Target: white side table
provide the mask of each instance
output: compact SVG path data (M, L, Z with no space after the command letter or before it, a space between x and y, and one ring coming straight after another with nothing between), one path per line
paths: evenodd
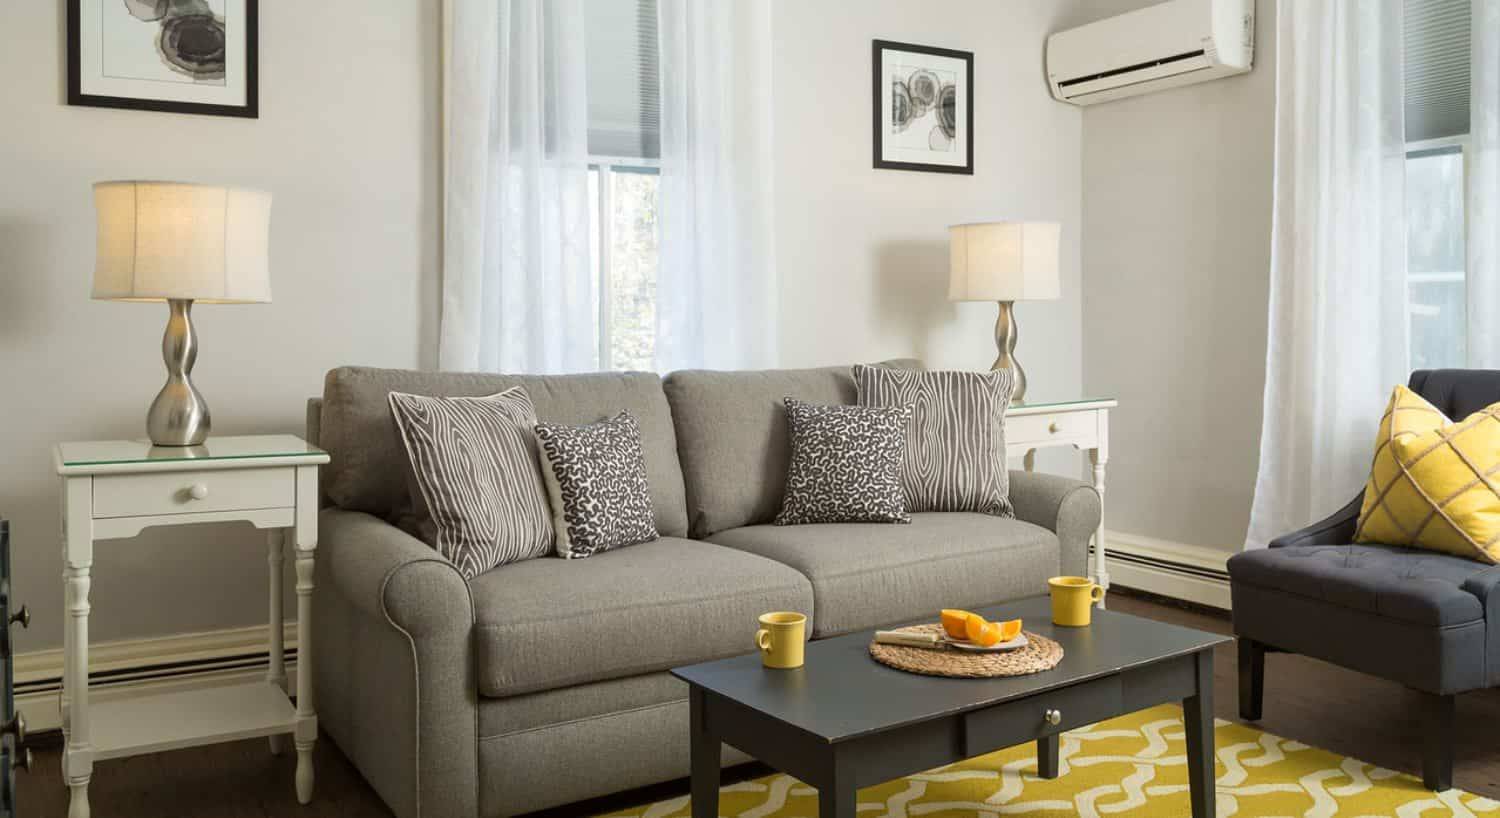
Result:
M1105 492L1105 468L1109 458L1109 439L1108 420L1109 410L1117 406L1117 400L1110 398L1102 398L1044 403L1031 403L1010 406L1006 415L1006 441L1008 457L1022 455L1025 471L1033 471L1035 451L1039 448L1058 446L1071 446L1087 453L1092 467L1093 484L1101 497L1101 521L1094 537L1093 577L1098 584L1108 590L1109 585L1102 505Z
M144 441L101 441L58 444L54 450L55 467L62 480L63 549L65 598L64 681L60 702L65 746L62 755L64 780L71 790L68 818L88 818L87 790L95 761L269 735L273 754L280 751L282 735L292 733L298 757L295 782L298 801L309 803L313 789L312 749L318 732L312 690L310 627L318 512L317 467L329 460L328 454L292 435L217 437L195 447L154 447ZM95 539L132 538L148 527L243 520L269 531L270 668L265 681L102 701L91 708L88 687L88 625L92 557ZM283 658L282 563L288 528L296 559L299 636L296 706L289 699Z

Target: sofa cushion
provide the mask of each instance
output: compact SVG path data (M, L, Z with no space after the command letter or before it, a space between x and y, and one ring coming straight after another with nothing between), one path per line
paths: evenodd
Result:
M556 553L563 558L582 558L607 550L657 539L638 425L629 412L622 412L610 420L580 425L536 423L535 431L556 534Z
M772 522L781 507L791 452L783 399L789 397L816 404L854 404L855 389L849 365L822 368L755 371L684 370L668 374L663 382L676 430L686 492L690 536L701 538L728 528ZM920 361L898 358L878 365L918 370Z
M770 610L791 610L813 615L813 595L807 579L785 565L747 553L702 542L667 537L651 542L601 553L580 561L544 558L502 566L472 580L476 622L476 674L481 695L500 697L649 672L750 651L758 615Z
M1479 599L1461 587L1466 578L1491 567L1469 559L1409 548L1373 544L1282 547L1249 551L1232 556L1227 564L1232 584L1244 583L1296 595L1372 615L1433 627L1445 627L1484 619L1484 611Z
M718 532L709 541L776 560L797 570L811 581L814 601L813 635L818 638L925 617L936 621L939 610L946 607L971 608L1046 593L1046 579L1059 573L1059 543L1053 531L1020 520L966 512L912 513L910 525L848 523L795 526L750 526Z
M534 408L524 390L516 388L488 397L431 397L392 392L388 401L407 455L408 490L418 514L421 538L454 563L467 580L498 565L545 555L553 551L553 528L547 495L538 466Z
M628 410L639 423L657 528L663 535L682 536L687 530L683 483L671 413L657 376L650 373L598 373L546 376L430 372L342 366L327 373L319 434L320 446L330 453L330 463L324 467L322 483L331 502L343 508L368 512L390 519L407 508L404 456L386 398L393 391L425 395L491 395L515 386L525 387L541 421L572 424L591 423Z
M944 371L914 372L856 365L852 371L860 406L912 406L914 415L908 427L901 480L909 511L972 511L1009 517L1014 515L1010 501L1004 430L1005 417L1015 385L1014 375L1008 367L988 372Z
M902 454L912 413L910 406L890 407L829 406L808 404L789 397L785 399L792 449L782 509L773 522L777 525L844 522L909 523L900 480Z

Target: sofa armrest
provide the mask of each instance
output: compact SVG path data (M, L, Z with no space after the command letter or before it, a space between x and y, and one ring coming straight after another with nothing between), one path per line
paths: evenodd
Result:
M1467 592L1477 597L1485 611L1486 627L1486 645L1485 670L1487 683L1492 686L1500 685L1500 564L1471 575L1464 580L1461 587Z
M372 515L329 507L321 513L313 623L314 678L321 725L400 818L475 818L478 814L478 699L471 643L475 614L468 584L453 564L418 539Z
M1363 499L1362 490L1352 501L1325 519L1271 540L1267 546L1272 548L1321 545L1342 545L1352 543Z
M1061 550L1060 569L1064 574L1083 575L1087 573L1089 540L1099 527L1102 519L1101 498L1093 486L1080 480L1049 474L1021 471L1010 471L1010 498L1017 518L1049 529L1057 535Z

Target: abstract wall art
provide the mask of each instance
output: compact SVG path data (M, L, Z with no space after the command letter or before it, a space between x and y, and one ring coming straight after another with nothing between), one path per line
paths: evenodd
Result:
M258 117L258 0L68 0L68 103L74 105L246 117Z
M874 168L969 174L973 174L973 53L880 40L873 41Z

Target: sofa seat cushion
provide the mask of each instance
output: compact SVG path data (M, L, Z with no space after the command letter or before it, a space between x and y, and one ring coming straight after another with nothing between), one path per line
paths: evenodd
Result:
M1285 547L1250 551L1235 555L1227 563L1232 583L1243 583L1275 590L1390 619L1433 627L1443 627L1484 620L1484 611L1479 599L1461 587L1466 578L1492 567L1476 561L1433 552L1386 545L1362 544Z
M476 676L482 696L501 697L606 679L626 677L750 651L758 615L771 610L791 610L813 615L813 594L807 579L789 567L755 555L698 541L667 537L651 542L596 554L585 560L543 558L501 566L471 580L475 617Z
M813 635L818 638L925 617L936 621L939 610L946 607L970 608L1046 593L1046 579L1059 573L1059 543L1053 531L1020 520L966 512L912 513L910 524L846 523L793 526L750 526L718 532L709 541L769 558L796 569L811 581L814 602Z

